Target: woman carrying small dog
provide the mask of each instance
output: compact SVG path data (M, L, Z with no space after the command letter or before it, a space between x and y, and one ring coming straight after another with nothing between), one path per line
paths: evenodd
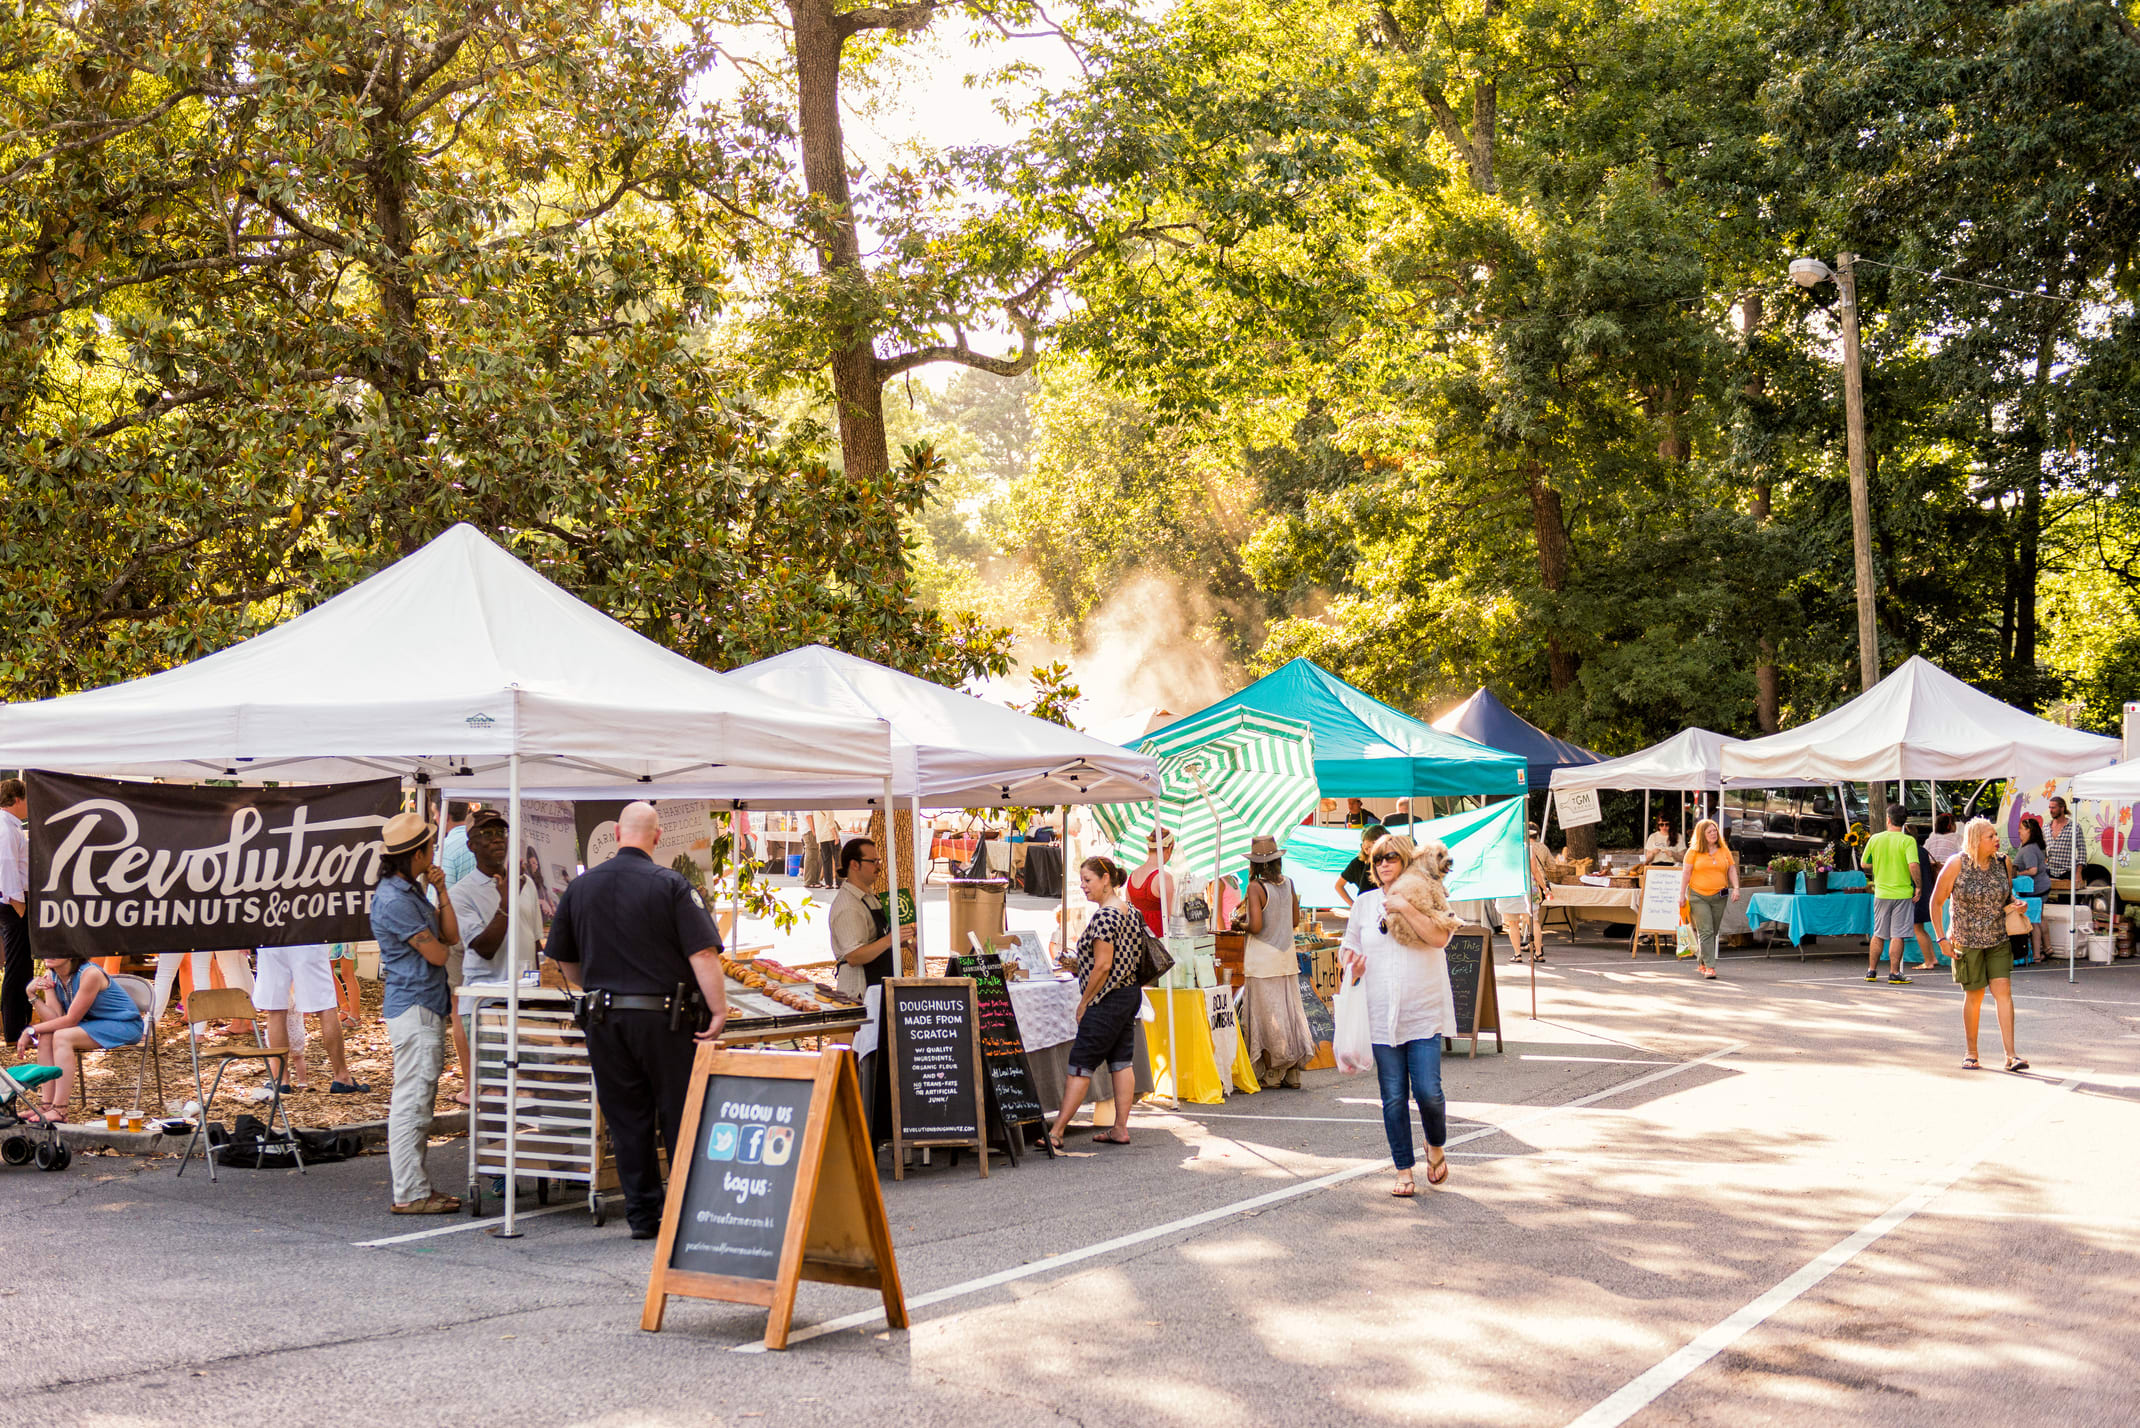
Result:
M1447 849L1433 843L1423 856L1406 837L1392 833L1379 840L1369 855L1377 886L1360 897L1353 906L1341 950L1347 972L1364 983L1386 1135L1397 1174L1391 1194L1404 1199L1415 1195L1415 1154L1407 1101L1416 1101L1428 1143L1428 1184L1439 1185L1448 1179L1446 1103L1441 1084L1441 1035L1457 1025L1445 951L1455 920L1428 908L1432 899L1409 895L1391 899L1392 884L1426 881L1438 885L1449 866Z

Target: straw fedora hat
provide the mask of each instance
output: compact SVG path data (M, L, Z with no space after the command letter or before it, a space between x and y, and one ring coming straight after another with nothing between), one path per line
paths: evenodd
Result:
M1275 861L1282 859L1282 853L1275 838L1269 835L1258 835L1252 839L1248 860L1252 863Z
M408 852L425 845L433 838L434 828L419 812L406 811L395 815L387 820L381 833L385 854L390 856Z

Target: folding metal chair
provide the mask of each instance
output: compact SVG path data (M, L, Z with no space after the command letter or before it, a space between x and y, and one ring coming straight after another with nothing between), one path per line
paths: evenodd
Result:
M215 1155L219 1147L204 1140L213 1098L231 1064L241 1060L260 1060L269 1067L271 1099L267 1128L272 1132L277 1114L301 1174L304 1170L300 1150L281 1098L280 1086L290 1052L258 1045L260 1012L255 1010L247 993L238 988L197 989L184 1005L200 1112L176 1174L182 1176L196 1144L202 1144L213 1183L216 1179ZM226 1020L254 1022L256 1042L251 1046L202 1048L200 1030L204 1024ZM213 1084L204 1087L201 1074L204 1059L218 1064Z

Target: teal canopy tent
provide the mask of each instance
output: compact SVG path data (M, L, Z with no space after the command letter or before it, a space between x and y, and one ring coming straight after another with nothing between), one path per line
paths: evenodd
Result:
M1527 838L1524 800L1510 798L1482 808L1416 824L1406 831L1416 842L1438 840L1450 849L1454 864L1445 885L1452 900L1523 896L1528 888ZM1285 848L1285 869L1307 906L1330 906L1338 903L1334 882L1361 847L1359 828L1295 828Z
M1188 719L1154 732L1136 746L1150 752L1150 739L1166 737L1189 722L1232 710L1254 710L1306 724L1312 732L1315 778L1323 796L1373 798L1519 794L1527 791L1526 759L1439 730L1370 697L1306 658L1295 658L1269 675Z
M1209 710L1145 737L1136 748L1158 761L1163 790L1157 806L1162 822L1176 839L1176 862L1202 879L1245 869L1250 839L1259 833L1283 837L1313 811L1320 797L1313 771L1313 738L1306 724L1248 709ZM1116 859L1132 868L1142 861L1154 817L1153 801L1094 806L1094 817L1114 846Z

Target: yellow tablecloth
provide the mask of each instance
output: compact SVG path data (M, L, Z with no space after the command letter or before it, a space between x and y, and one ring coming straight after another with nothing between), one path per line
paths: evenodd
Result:
M1155 1087L1167 1083L1181 1101L1199 1104L1220 1104L1225 1100L1226 1081L1217 1064L1212 1027L1214 1007L1224 1006L1224 1015L1231 1018L1230 995L1225 989L1160 991L1149 987L1144 993L1155 1017L1145 1028ZM1251 1093L1261 1090L1252 1071L1244 1038L1235 1035L1230 1077L1236 1090ZM1181 1044L1179 1086L1172 1085L1175 1062L1173 1040ZM1167 1000L1172 1000L1173 1020L1170 1028Z

